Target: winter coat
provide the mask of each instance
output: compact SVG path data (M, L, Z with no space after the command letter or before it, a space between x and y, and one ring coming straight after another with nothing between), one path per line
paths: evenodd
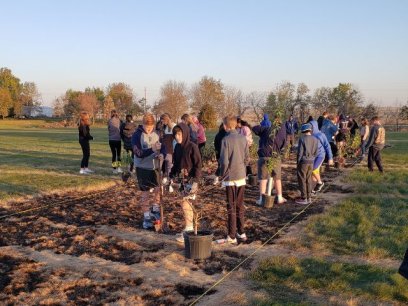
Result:
M136 124L133 122L123 122L120 129L121 138L124 144L124 149L127 150L132 150L131 140L133 135L136 130Z
M328 158L328 160L332 160L333 156L330 145L325 134L320 131L319 130L317 121L313 120L309 122L311 124L313 128L312 135L319 141L318 146L317 158L318 157L322 157L323 159L326 155Z
M259 125L252 128L255 135L259 136L258 155L260 157L272 157L273 151L278 154L282 154L281 153L286 144L286 128L283 126L280 127L276 135L273 135L273 127L266 127Z

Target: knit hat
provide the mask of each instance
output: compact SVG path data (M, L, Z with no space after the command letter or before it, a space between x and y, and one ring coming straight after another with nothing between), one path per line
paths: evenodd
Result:
M304 133L310 131L312 131L312 125L310 123L306 123L307 124L303 124L301 127L301 132Z

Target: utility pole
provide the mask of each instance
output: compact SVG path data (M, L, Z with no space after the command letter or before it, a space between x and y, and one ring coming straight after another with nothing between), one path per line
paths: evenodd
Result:
M144 87L144 113L146 113L146 107L147 103L146 96L146 87Z

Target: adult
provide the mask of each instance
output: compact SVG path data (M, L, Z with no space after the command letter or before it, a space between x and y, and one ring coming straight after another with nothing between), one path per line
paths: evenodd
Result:
M369 135L370 128L368 119L364 118L361 121L360 133L361 141L360 149L361 151L360 153L361 159L364 159L366 152L366 146Z
M109 144L111 150L112 158L111 157L112 163L113 173L122 173L121 164L121 139L120 128L122 123L120 119L116 110L111 110L111 117L108 122L108 126Z
M327 157L328 162L329 166L334 164L333 160L333 156L330 145L325 134L318 130L318 122L313 119L310 123L312 127L312 134L318 141L318 151L313 163L312 176L312 181L316 184L312 192L313 193L320 192L324 186L324 182L321 180L320 171L321 166L326 158Z
M328 112L324 111L326 112L322 112L324 113L320 116L319 117L317 120L318 124L318 129L321 130L324 121L328 116L329 115Z
M329 115L325 120L324 118L323 124L321 130L321 132L325 134L326 137L329 142L333 156L336 157L337 155L337 151L338 151L335 140L336 135L338 132L338 128L336 122L336 117L333 115Z
M126 120L121 125L120 132L123 143L124 150L125 150L128 157L130 156L131 159L129 167L129 171L132 172L134 168L134 156L131 143L131 139L133 135L136 130L136 125L133 121L133 119L132 115L128 114L127 116L126 114Z
M271 173L269 173L267 166L268 161L274 156L279 157L286 143L286 129L283 125L274 127L272 126L267 126L258 125L252 128L255 135L259 136L258 155L258 178L259 182L260 198L257 202L259 206L262 202L262 194L265 194L267 186L267 181L272 174L277 195L276 200L278 204L283 204L288 201L282 196L281 167L279 159Z
M292 148L295 142L295 133L297 133L298 129L298 125L296 121L294 120L293 115L290 115L288 119L285 123L286 133L286 143L289 144L290 142L290 145Z
M261 121L260 126L265 127L271 127L272 125L271 120L270 122L268 114L264 114L263 116L263 120Z
M90 133L90 118L88 113L86 112L81 112L78 126L79 136L79 142L82 150L83 156L81 162L80 170L79 173L82 174L89 174L94 172L88 168L89 161L90 155L90 146L89 141L94 139L93 138Z
M371 173L373 170L373 166L374 162L375 162L381 174L384 172L382 164L381 155L381 151L384 147L385 143L385 129L381 124L380 120L378 116L374 116L371 120L372 126L369 133L369 137L367 141L366 147L369 151L368 152L368 168Z

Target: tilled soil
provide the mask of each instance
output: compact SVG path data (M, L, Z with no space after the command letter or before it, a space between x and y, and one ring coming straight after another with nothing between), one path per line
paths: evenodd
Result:
M183 247L176 243L173 234L183 229L183 214L175 195L166 195L164 199L165 217L169 231L163 235L141 229L142 213L138 204L139 192L133 183L119 185L111 190L80 195L72 193L44 197L22 203L10 203L7 208L0 208L0 217L35 207L43 207L42 209L0 219L0 304L39 304L92 305L107 304L160 305L187 305L207 289L227 271L231 270L246 257L235 250L233 246L215 250L210 258L203 261L192 261L184 257ZM293 199L298 196L294 163L288 163L283 170L283 181L284 195L289 201L284 205L276 205L270 210L258 206L254 203L259 196L258 187L247 187L245 194L247 244L257 241L264 242L301 211L305 206L295 204ZM200 195L195 202L203 210L202 228L213 230L215 239L226 237L227 214L224 188L216 187L210 191ZM321 213L328 203L321 197L317 197L313 204L293 222L298 222L313 214ZM342 193L351 191L330 183L340 174L334 169L323 174L328 191ZM251 261L247 261L240 269L250 269Z

